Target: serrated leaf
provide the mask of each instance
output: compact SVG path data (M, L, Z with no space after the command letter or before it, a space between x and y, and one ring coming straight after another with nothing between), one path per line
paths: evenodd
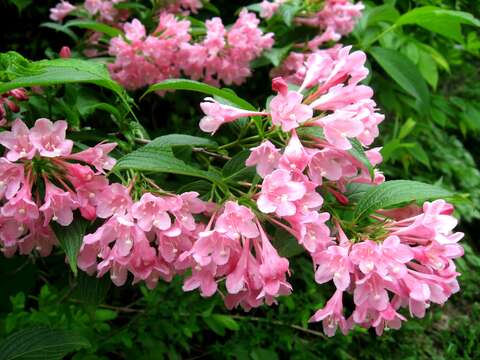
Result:
M79 216L75 216L73 222L68 226L62 226L54 222L50 223L53 229L58 240L68 259L70 267L73 273L77 276L77 259L80 248L89 223L88 221Z
M86 338L74 332L67 330L56 330L44 327L37 327L19 331L6 338L0 345L0 360L18 360L22 359L35 360L59 360L68 354L79 349L90 347L90 344Z
M353 216L358 219L361 217L368 215L376 210L382 209L405 203L414 201L419 202L452 196L453 193L440 187L416 181L402 180L388 181L367 191L358 203Z
M351 138L350 141L352 148L347 151L358 160L367 168L369 173L372 180L374 179L374 168L366 155L363 147L361 143L355 138Z
M171 90L186 90L198 92L210 95L214 95L224 99L241 108L252 111L256 111L256 108L248 102L239 97L230 89L220 89L213 86L192 80L184 79L170 79L150 86L142 96L143 97L149 93L154 91Z
M402 89L415 98L422 113L427 113L430 105L430 96L428 88L421 74L412 61L402 54L394 50L378 47L372 47L369 51L377 62L385 71Z

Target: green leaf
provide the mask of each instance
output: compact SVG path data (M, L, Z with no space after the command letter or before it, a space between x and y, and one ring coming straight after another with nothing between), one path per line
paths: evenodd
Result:
M220 336L225 336L225 329L236 331L240 328L238 324L234 319L227 315L217 314L213 314L208 316L203 316L203 319L210 329Z
M56 330L43 327L37 327L19 331L11 335L0 344L0 360L15 360L19 359L38 360L59 360L63 358L68 354L79 349L91 347L87 339L74 332L67 330Z
M416 124L415 120L411 117L407 119L407 120L402 126L400 129L398 137L399 140L403 139L410 134L413 129L415 128Z
M286 25L289 27L291 26L294 18L297 13L300 9L300 6L297 4L286 3L282 4L278 12L281 17Z
M197 81L185 79L170 79L150 86L142 96L143 97L149 93L154 91L171 90L188 90L216 96L221 98L244 109L252 111L256 111L255 107L235 94L231 89L220 89Z
M464 24L480 27L480 21L471 14L466 12L450 10L440 8L432 6L418 7L404 14L396 21L395 26L413 24L418 25L426 29L459 42L463 42L463 36L461 32L461 25Z
M255 167L247 167L245 164L246 159L250 156L250 150L243 150L231 158L224 166L222 170L222 176L226 179L233 181L244 180L248 180L252 179L255 175L256 171Z
M68 259L72 272L77 276L77 259L80 248L82 244L82 241L87 229L89 222L84 219L77 214L74 219L72 223L68 226L62 226L53 221L51 224L53 229L58 240Z
M413 201L419 202L452 196L453 193L440 187L416 181L402 180L388 181L367 191L358 203L354 213L355 218L359 218L368 215L376 210L382 209Z
M438 82L438 72L437 65L432 56L429 53L421 51L418 63L418 68L424 79L431 85L433 89L436 89Z
M264 52L263 54L275 67L279 66L281 62L285 59L289 52L292 46L293 45L289 45L281 48L273 48Z
M66 28L72 27L76 27L84 29L92 30L98 32L104 33L110 37L115 37L123 34L122 31L116 28L109 26L105 24L90 20L72 20L65 23Z
M275 247L280 255L280 256L289 258L296 256L305 252L305 249L299 244L297 239L291 234L283 229L277 228L274 235L272 239L272 243Z
M9 0L10 3L15 5L17 8L19 13L23 12L22 11L33 3L33 0Z
M70 38L76 42L80 41L79 40L78 36L71 30L64 25L56 23L50 22L47 22L40 24L40 27L43 27L52 29L58 32L61 32L65 34L70 37Z
M369 160L366 155L363 147L361 143L355 138L351 138L350 141L352 148L347 151L358 160L367 168L371 178L373 181L374 175L374 168Z
M33 62L28 61L15 52L9 52L5 54L0 54L0 76L6 77L11 81L4 82L0 82L0 94L16 88L34 86L45 86L70 83L91 83L111 90L118 95L129 109L129 99L124 89L117 83L111 79L108 71L104 65L96 62L76 59L62 59L44 60Z
M74 293L74 297L87 305L91 305L96 306L104 301L107 295L112 283L109 277L105 275L101 278L97 278L93 276L90 276L84 272L80 272L77 278L77 285Z
M380 22L388 22L392 23L400 16L399 12L396 10L394 6L387 4L379 6L376 6L371 9L363 16L367 18L360 21L366 21L366 28L377 24Z
M168 134L170 135L161 136L156 138L150 142L147 146L159 146L163 147L182 146L200 146L204 147L215 148L219 145L214 141L210 139L203 137L199 137L181 134Z
M421 111L425 113L428 112L430 99L429 100L430 95L426 84L416 66L406 57L400 53L394 50L378 47L372 47L369 51L374 58L385 71L402 89L415 98Z
M113 170L125 170L129 169L156 173L167 173L190 176L201 178L218 184L221 179L216 173L205 171L194 167L175 157L171 147L156 144L153 142L126 155L119 160Z

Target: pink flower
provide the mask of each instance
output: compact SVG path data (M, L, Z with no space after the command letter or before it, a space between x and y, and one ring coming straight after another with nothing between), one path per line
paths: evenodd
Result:
M24 181L24 169L23 165L19 164L15 164L10 162L4 158L0 158L0 198L1 200L5 195L6 199L11 199L19 190L21 185Z
M344 177L354 177L357 173L357 167L353 165L343 153L333 149L326 148L316 152L311 158L308 169L308 174L311 180L320 186L323 182L323 178L332 181L337 181Z
M296 212L296 208L294 201L301 199L306 193L306 189L304 183L293 181L292 176L287 170L279 169L266 176L262 185L262 190L258 199L257 203L259 210L265 213L271 213L275 212L278 216L293 216Z
M338 290L343 291L347 289L350 284L350 273L352 269L352 265L348 256L349 249L347 247L337 246L330 246L325 250L315 255L314 259L318 266L315 275L315 281L320 284L322 284L332 280Z
M266 113L249 111L237 108L227 105L221 104L212 98L208 97L200 105L206 116L201 119L199 126L202 131L214 134L220 126L226 123L232 122L240 118L260 115L264 115Z
M314 211L303 217L298 223L294 224L294 228L298 234L297 238L300 244L304 246L306 250L312 253L323 250L329 245L331 244L332 239L330 236L330 228L324 223L330 219L330 213L319 213Z
M385 310L389 304L389 299L384 280L378 275L374 273L371 273L362 279L356 281L356 285L354 291L354 301L357 306L360 306L365 303L370 307L376 310L381 311Z
M161 197L157 197L149 193L144 193L140 200L133 205L131 211L132 215L137 221L138 226L143 230L147 232L151 230L154 227L160 230L167 230L171 225L171 218L167 212L170 208L170 203Z
M97 216L101 218L107 218L115 214L121 215L126 213L130 209L132 202L128 189L122 185L117 183L113 183L96 196Z
M294 171L303 172L309 163L314 151L308 152L304 147L300 141L294 129L292 135L289 142L284 151L284 152L279 161L279 167L288 171Z
M291 285L287 282L286 277L287 273L289 273L289 263L287 259L279 256L277 252L268 239L266 234L259 224L258 225L260 230L261 240L261 248L260 255L261 261L259 271L262 278L263 286L262 290L258 297L266 296L268 303L270 298L274 298L280 295L288 295L291 291Z
M6 158L10 161L14 162L22 158L31 159L34 157L36 150L32 144L30 140L30 132L26 125L19 119L17 119L13 122L11 131L5 131L0 133L0 144L4 146L9 150L6 155Z
M260 4L260 14L259 14L261 18L270 19L280 7L282 1L276 0L274 2L270 2L266 0L263 0Z
M215 230L225 234L233 239L238 239L242 236L248 238L254 238L259 235L259 231L254 221L256 218L252 211L248 208L237 204L237 202L229 201L225 203L223 212L217 219L215 223Z
M348 139L360 135L364 129L364 125L353 117L357 114L350 112L341 110L337 110L332 114L326 116L317 121L323 127L326 140L334 147L341 150L347 150L351 148L351 144Z
M68 2L69 1L63 1L63 0L59 3L55 6L56 7L50 9L50 19L57 22L61 22L66 16L76 9L76 7Z
M95 167L95 168L99 173L103 173L105 169L106 170L111 170L117 161L107 155L118 145L115 143L100 143L95 146L74 154L71 154L68 158L82 161Z
M272 80L273 88L278 91L279 94L272 99L269 105L273 124L282 127L282 130L288 132L297 127L304 122L312 118L313 114L312 108L302 103L303 97L301 93L294 91L289 91L285 82L282 78L276 78Z
M200 288L202 297L207 297L212 296L217 290L217 284L215 280L214 276L216 272L216 266L213 262L208 265L203 267L197 265L193 268L191 276L185 280L183 287L183 291L191 291L197 288Z
M30 186L25 184L20 191L15 194L1 209L1 214L6 217L10 217L15 219L19 224L26 223L30 223L39 217L39 212L36 203L32 200Z
M364 100L369 99L373 96L373 91L370 87L363 85L352 85L344 86L342 83L329 89L328 93L320 97L310 104L311 107L317 110L335 110L340 109L348 105L356 103Z
M343 315L343 306L342 302L343 290L337 290L334 294L329 300L324 308L319 310L310 318L309 322L315 322L322 321L325 334L330 337L334 336L338 326L339 326L343 334L345 334L348 332L348 328L347 323Z
M359 243L353 244L350 256L351 261L356 265L358 265L360 270L365 274L371 273L380 262L381 260L381 254L378 248L376 243L370 240L366 240Z
M221 266L226 264L229 260L232 251L238 250L239 244L228 237L224 234L216 230L212 230L210 231L205 231L200 233L190 252L197 263L201 266L205 266L211 263Z
M146 30L142 23L137 19L133 19L131 23L125 23L124 27L125 35L127 39L133 42L138 41L140 41L144 39L146 35Z
M41 156L48 157L69 156L73 146L73 141L65 139L66 131L68 124L64 121L57 121L53 123L47 119L44 118L36 120L34 127L30 131L30 141L39 152Z
M281 155L278 149L269 141L265 140L258 146L250 149L251 152L245 163L248 166L252 166L256 165L256 170L259 175L263 178L269 174L278 167L279 160Z
M69 226L73 220L73 210L78 209L78 203L72 193L67 191L62 190L48 181L46 181L45 188L45 198L44 203L39 209L44 215L44 227L52 220L56 221L63 226Z

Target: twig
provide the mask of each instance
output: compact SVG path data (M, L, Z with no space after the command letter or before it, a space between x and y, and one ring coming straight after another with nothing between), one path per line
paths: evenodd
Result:
M299 331L303 332L320 337L325 338L326 340L326 336L322 333L317 331L304 328L298 325L284 323L284 322L276 320L271 320L264 318L236 315L231 315L230 317L240 320L244 320L258 322L262 322L275 325L290 327Z

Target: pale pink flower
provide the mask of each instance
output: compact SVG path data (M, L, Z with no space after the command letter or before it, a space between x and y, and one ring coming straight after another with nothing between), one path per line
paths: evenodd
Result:
M288 90L287 84L285 82L282 78L276 78L272 80L273 89L278 91L278 95L272 99L269 105L273 125L281 126L282 130L287 132L299 126L304 122L312 118L313 114L313 111L311 107L302 103L303 95L298 92Z
M68 191L64 191L46 180L45 189L45 195L44 204L39 209L44 214L44 227L52 220L57 222L63 226L69 226L73 220L73 210L77 209L79 205L75 198L74 194Z
M317 110L335 110L343 108L348 105L356 103L364 100L369 99L373 96L373 91L370 87L363 85L346 85L340 84L330 88L328 92L320 97L310 104L311 107Z
M282 1L276 0L272 2L271 2L267 0L263 0L260 4L260 12L259 16L262 18L266 19L270 19L277 11L281 5Z
M104 170L111 170L115 164L117 160L107 155L118 145L115 143L101 143L80 152L72 154L68 157L71 159L82 161L95 167L96 170L100 173L104 173Z
M343 305L342 301L343 291L341 290L337 290L334 294L329 300L324 308L319 310L310 318L309 322L315 322L322 321L324 331L327 336L332 337L336 332L338 326L344 335L348 332L348 326L346 321L343 315Z
M66 130L68 126L66 122L62 120L53 123L49 120L45 118L37 119L34 126L30 131L29 137L31 142L38 151L41 156L48 157L69 156L73 146L73 141L65 139L66 134Z
M314 153L313 151L308 151L302 144L294 129L292 135L289 142L284 151L279 161L279 167L288 171L294 171L303 172L309 163L311 158Z
M211 230L209 231L205 231L200 233L190 252L197 263L201 266L205 266L213 262L215 264L220 266L226 264L229 260L231 253L238 250L239 246L239 243L233 240L224 234L216 230Z
M296 208L294 201L301 199L306 193L306 189L304 183L293 181L292 176L288 171L282 169L278 169L266 176L262 185L262 190L258 199L257 203L259 210L265 213L275 213L279 216L293 216L296 212Z
M304 246L306 250L312 253L323 250L332 243L332 239L330 236L330 228L324 223L330 219L330 214L325 212L324 213L320 213L313 211L307 215L302 217L298 223L294 223L294 229L298 234L297 238L300 244Z
M354 118L356 114L348 111L338 110L332 114L324 117L317 121L318 124L323 127L326 140L334 147L341 150L347 150L352 147L348 138L352 138L358 136L365 129L361 122Z
M30 131L23 121L19 119L17 119L13 122L11 131L4 131L0 133L0 144L7 148L9 150L6 154L6 158L10 161L16 161L21 158L32 159L36 153L36 149L32 144L30 138Z
M348 255L349 250L347 247L339 246L330 246L325 250L315 255L314 259L318 266L315 273L315 281L320 284L322 284L332 280L338 290L343 291L347 289L350 284L350 273L352 269L352 265Z
M251 152L245 163L248 166L256 166L256 170L259 175L263 178L269 174L278 167L279 160L281 155L278 149L269 141L265 140L258 146L250 149Z
M39 211L36 203L32 200L30 187L28 184L24 184L24 185L1 209L1 214L6 217L10 217L15 219L19 224L25 223L29 223L33 221L39 217Z
M263 286L262 290L258 297L266 297L267 302L272 301L269 299L284 295L288 295L291 291L292 287L286 280L287 273L289 273L289 263L287 259L283 257L280 257L275 248L273 247L264 231L261 227L257 220L260 231L261 241L261 247L260 256L261 260L259 270L261 278L262 278Z
M200 294L204 297L208 297L213 295L217 290L217 284L214 277L217 270L216 266L213 262L208 265L203 267L197 265L193 268L191 276L185 280L183 287L183 291L191 291L197 288L200 288Z
M238 239L242 236L248 238L254 238L259 235L259 231L255 222L256 217L250 209L237 203L232 201L227 201L224 206L224 209L220 216L216 219L215 226L215 230L221 232L234 239Z
M202 131L214 134L220 126L226 123L232 122L240 118L261 115L265 115L265 113L245 110L228 105L221 104L213 98L207 97L200 105L202 110L206 115L201 120L199 126Z
M67 1L62 1L55 6L55 7L50 9L50 19L57 22L62 22L64 18L70 14L70 13L76 9L76 7Z
M385 283L383 279L378 275L373 272L361 279L362 280L357 280L355 285L354 294L354 301L357 306L360 306L365 303L370 307L376 310L380 311L384 310L388 307L389 303L389 299L387 290L385 288Z
M160 230L167 230L171 225L171 218L167 211L170 209L170 203L163 198L155 196L150 193L144 193L140 200L133 205L131 211L132 215L137 221L138 226L143 230L147 232L151 230L154 227Z
M115 214L121 215L126 213L130 208L132 204L132 200L129 194L129 190L124 186L118 183L114 183L107 187L100 193L96 195L95 200L97 207L97 216L101 218L107 218Z
M17 193L24 181L24 169L23 165L19 164L15 164L10 162L4 158L0 158L0 199L5 196L6 199L10 199Z

